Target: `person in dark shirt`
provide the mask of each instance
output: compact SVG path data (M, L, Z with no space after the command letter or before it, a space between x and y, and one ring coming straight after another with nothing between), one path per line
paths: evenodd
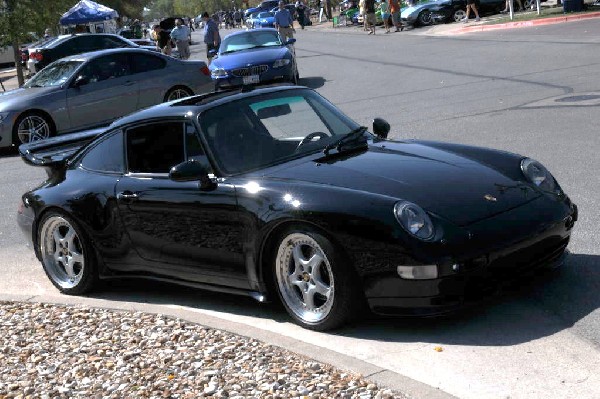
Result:
M172 47L171 46L171 39L169 33L164 30L158 25L153 25L153 29L155 32L157 40L157 47L163 54L170 55Z

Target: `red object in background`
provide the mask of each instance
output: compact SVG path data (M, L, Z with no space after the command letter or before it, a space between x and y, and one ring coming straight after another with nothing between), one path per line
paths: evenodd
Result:
M35 53L31 53L29 57L34 60L39 61L40 61L44 58L43 57L42 53L38 52L33 52Z
M207 66L203 66L205 67L202 67L200 71L205 75L208 76L210 75L210 72Z

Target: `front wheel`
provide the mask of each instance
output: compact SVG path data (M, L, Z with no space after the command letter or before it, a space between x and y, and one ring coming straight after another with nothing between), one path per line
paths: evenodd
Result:
M176 100L191 96L193 95L193 93L190 89L183 87L175 87L171 89L170 89L165 96L165 102L173 101Z
M452 18L454 22L461 22L465 17L466 19L466 11L461 9L454 11Z
M91 290L97 281L97 274L95 258L92 249L83 232L68 216L57 212L51 212L44 216L39 225L38 240L38 247L44 270L52 283L63 293L76 295L85 293Z
M354 298L361 296L355 290L352 271L346 269L348 264L328 239L320 234L307 229L298 228L289 230L281 236L276 252L274 270L274 278L279 296L286 310L298 325L312 330L323 331L339 327L348 320L354 307Z
M432 24L432 17L430 11L426 10L424 11L423 11L418 15L417 20L418 24L422 26L427 26Z
M17 145L46 139L50 137L55 133L53 124L49 118L42 113L34 112L26 112L17 118L13 128L13 144Z

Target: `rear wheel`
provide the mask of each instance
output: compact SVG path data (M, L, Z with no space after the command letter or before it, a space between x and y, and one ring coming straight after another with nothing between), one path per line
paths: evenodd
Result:
M432 19L431 12L427 10L426 10L424 11L423 11L418 15L417 20L418 24L422 26L427 26L432 24Z
M165 96L165 102L172 101L191 96L193 95L193 92L189 89L185 87L175 87L171 89L170 89Z
M274 274L274 279L278 294L285 308L295 322L306 328L321 331L332 329L340 326L348 320L353 309L356 309L354 298L360 297L354 280L352 271L346 269L349 263L343 261L343 256L326 237L309 229L300 227L288 230L280 236L275 255Z
M44 270L52 283L62 292L66 294L82 294L91 290L97 281L97 270L93 250L83 232L68 216L57 212L51 212L44 216L39 225L38 238L38 247Z
M25 143L33 142L46 139L55 134L54 126L51 120L45 115L41 113L32 111L33 112L27 112L18 117L13 128L13 145L19 145Z

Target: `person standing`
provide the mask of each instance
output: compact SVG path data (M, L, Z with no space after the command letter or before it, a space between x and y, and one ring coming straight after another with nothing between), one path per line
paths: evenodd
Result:
M392 22L395 27L395 32L402 31L404 27L401 22L400 13L400 5L398 0L389 0L389 10L391 14Z
M164 31L159 25L154 25L153 28L156 38L157 47L160 52L166 55L171 55L171 39L168 32Z
M209 65L214 55L210 53L213 50L218 50L221 41L217 24L209 15L207 11L202 14L202 18L204 22L204 42L207 48L207 60Z
M300 25L302 30L305 26L306 25L305 16L305 8L306 8L301 0L300 0L296 2L295 6L297 14L298 22Z
M380 9L384 25L385 31L385 33L390 33L390 28L389 21L390 15L389 10L389 6L386 0L382 0L380 4Z
M278 6L279 10L275 12L274 17L274 23L275 27L278 31L284 43L289 39L293 38L293 33L295 30L293 27L293 19L290 12L285 8L285 4L283 1L279 1Z
M367 34L375 34L375 26L376 22L375 9L375 0L365 0L366 23L366 26L368 27L369 33Z
M359 0L359 15L361 15L363 19L363 30L365 31L369 30L367 28L367 21L365 7L365 0Z
M476 22L480 21L480 19L477 8L475 2L475 0L467 0L466 13L465 19L461 20L465 23L469 22L469 18L470 10L473 10L476 16L475 22L476 20Z
M189 59L190 55L189 41L190 33L189 28L182 23L184 22L180 19L176 19L175 26L172 30L170 36L175 43L177 47L179 53L179 57L184 60Z

